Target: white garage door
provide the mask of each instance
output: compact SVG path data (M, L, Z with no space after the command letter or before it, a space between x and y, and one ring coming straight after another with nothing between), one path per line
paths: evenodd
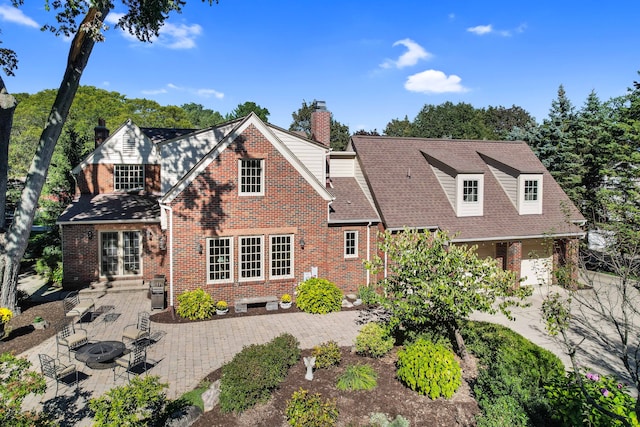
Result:
M524 280L521 284L525 285L551 284L552 259L553 261L552 255L547 255L541 242L529 243L523 242L521 268L521 276Z

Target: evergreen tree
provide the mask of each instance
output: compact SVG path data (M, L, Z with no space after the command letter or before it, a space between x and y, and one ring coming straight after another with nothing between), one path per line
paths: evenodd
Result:
M300 109L292 113L293 120L289 128L290 131L299 132L303 132L309 139L311 135L311 115L315 108L314 103L307 104L304 100ZM346 147L350 139L350 134L348 126L341 123L334 119L331 113L330 142L330 147L336 151L343 151Z

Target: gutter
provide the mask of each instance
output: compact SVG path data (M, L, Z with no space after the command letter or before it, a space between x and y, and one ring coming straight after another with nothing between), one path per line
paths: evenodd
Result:
M454 243L459 242L467 242L490 241L508 241L539 238L540 239L548 238L567 237L577 237L584 238L586 235L586 233L566 233L562 234L560 233L558 234L549 234L535 235L513 236L496 237L488 238L476 237L478 238L453 239L450 241Z
M173 210L171 206L165 205L160 204L160 208L169 211L169 219L168 223L169 233L169 293L169 306L172 307L174 306L173 295L174 297L174 275L173 264L174 266L173 257Z
M371 231L371 226L373 222L371 220L367 225L367 262L371 262L371 250L370 245L371 239L370 241ZM370 284L370 272L367 268L366 279L366 285L369 286Z

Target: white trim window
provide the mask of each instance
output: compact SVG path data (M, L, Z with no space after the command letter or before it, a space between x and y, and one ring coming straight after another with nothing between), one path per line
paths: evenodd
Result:
M114 168L114 191L127 191L139 189L144 189L144 169L143 165L137 164L116 164Z
M358 231L344 231L344 258L358 258Z
M286 235L274 235L270 236L270 259L271 265L270 276L274 279L294 278L293 257L293 235L288 234Z
M208 274L207 279L208 283L220 283L233 281L233 239L230 237L207 238Z
M479 182L475 178L471 180L464 180L462 188L463 190L462 199L463 203L478 203L479 197L478 198L479 192Z
M111 276L138 275L142 273L141 262L141 233L138 231L110 231L100 233L100 272L101 276Z
M263 236L241 236L239 239L239 281L263 280Z
M524 180L524 202L537 202L539 198L538 185L539 180Z
M239 194L249 196L264 195L264 159L241 159L239 162Z

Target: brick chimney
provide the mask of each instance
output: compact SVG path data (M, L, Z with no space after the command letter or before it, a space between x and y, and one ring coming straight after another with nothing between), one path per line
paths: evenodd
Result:
M102 118L98 118L98 126L94 127L94 135L95 135L94 139L96 148L106 140L109 136L109 131L106 125L106 121Z
M328 147L330 146L331 113L327 110L325 101L314 101L314 110L311 115L311 138L323 144Z

